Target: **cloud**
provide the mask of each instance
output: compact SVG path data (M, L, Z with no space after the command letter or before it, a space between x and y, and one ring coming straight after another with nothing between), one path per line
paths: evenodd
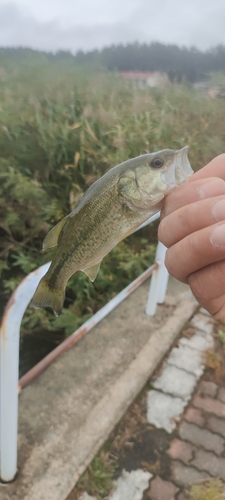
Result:
M74 52L80 48L87 50L107 44L119 41L120 26L101 24L92 26L76 25L68 28L62 27L59 21L55 20L42 22L34 18L29 14L24 13L13 3L0 6L0 46L24 46L42 50L70 49Z
M11 3L0 6L0 46L23 46L45 50L54 50L61 45L61 39L63 34L57 21L43 22L33 18L30 14L26 14L17 7L14 3ZM63 42L65 42L65 37L63 37L62 44L62 48L66 48Z
M4 3L0 2L0 46L24 46L36 49L54 51L59 49L70 50L75 53L78 49L89 50L115 44L137 41L149 43L155 41L189 46L194 45L202 49L221 43L225 44L225 32L224 28L225 8L225 0L216 0L212 2L200 0L192 0L180 2L180 0L151 0L108 0L107 5L105 0L83 0L78 6L74 0L55 0L54 8L51 0L39 0L38 4L25 0L19 0L9 3Z

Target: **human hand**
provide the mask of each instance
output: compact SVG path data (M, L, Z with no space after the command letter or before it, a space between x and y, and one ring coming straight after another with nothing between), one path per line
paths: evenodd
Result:
M165 264L170 274L182 282L189 284L194 295L200 304L205 308L217 319L225 324L225 181L225 154L217 157L206 166L191 176L188 183L180 186L165 198L159 227L158 238L168 249L166 255Z

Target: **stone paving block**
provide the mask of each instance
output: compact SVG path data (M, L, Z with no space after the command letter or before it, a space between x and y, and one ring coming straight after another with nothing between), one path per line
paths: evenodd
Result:
M185 370L192 373L198 377L200 377L204 371L203 356L202 352L198 350L190 348L186 345L181 346L173 348L167 359L167 363L174 365L178 368Z
M183 337L179 340L178 345L186 345L191 348L194 349L199 350L203 352L208 349L212 348L214 344L213 338L210 334L205 334L199 330L197 330L195 334L192 337L188 338L187 337Z
M221 387L220 386L218 394L218 398L223 402L225 403L225 388Z
M172 440L170 444L170 448L165 452L168 453L172 459L177 460L175 459L180 460L186 464L187 464L192 460L193 456L193 451L195 450L194 446L179 439L176 438Z
M200 314L195 314L191 321L191 325L198 329L203 331L204 333L211 334L213 333L214 325L214 323L212 317L207 317L206 315L202 314L198 313Z
M194 483L200 480L210 477L208 473L206 472L199 471L193 467L187 466L184 465L177 461L173 461L171 464L172 480L181 486L186 486Z
M202 398L197 394L193 398L192 402L193 406L194 406L207 412L212 413L217 416L220 417L225 417L225 404L220 401L216 399L213 399L208 397Z
M184 410L185 404L184 400L180 398L174 397L154 390L150 390L147 396L147 420L149 424L155 425L156 428L164 428L170 434L176 427L176 423L179 419Z
M216 396L219 387L215 384L215 383L202 380L199 385L198 388L197 392L201 395L204 395L212 397L212 398Z
M113 493L109 496L109 500L142 500L143 492L147 489L149 485L149 480L154 476L148 472L140 469L134 471L128 472L123 470L121 475L117 481L115 481L115 489Z
M190 495L188 493L182 492L178 495L177 500L190 500Z
M220 419L216 417L211 417L208 419L207 426L212 432L214 432L220 434L224 437L225 437L225 420Z
M80 500L97 500L97 498L89 495L88 493L84 492L79 499Z
M179 492L179 488L178 488L171 482L162 480L159 476L156 476L151 482L150 489L147 494L148 498L152 500L175 500L175 494Z
M165 393L171 394L176 397L179 397L187 401L189 400L194 389L196 384L196 377L192 374L180 369L175 366L171 365L165 365L162 374L153 382L153 386L158 389L160 389Z
M201 411L202 410L196 409L198 408L188 407L184 415L184 419L201 427L203 427L205 422L205 420Z
M179 341L179 345L185 345L190 347L191 348L199 350L204 352L205 351L213 347L214 343L213 337L211 335L202 333L203 332L198 331L198 332L194 334L191 338L182 337Z
M213 476L221 478L223 480L225 480L225 458L219 457L215 455L211 452L207 452L204 450L200 449L196 450L194 461L193 459L192 464L193 465L199 469L202 470L206 471Z
M224 449L225 440L220 436L211 432L206 429L200 428L194 424L182 421L179 428L179 435L182 439L190 442L198 446L202 446L205 450L214 451L217 455L221 455L223 453Z

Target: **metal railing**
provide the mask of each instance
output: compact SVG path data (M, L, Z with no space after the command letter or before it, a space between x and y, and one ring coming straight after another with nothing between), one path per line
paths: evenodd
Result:
M166 248L159 242L157 248L155 263L102 308L63 342L51 352L18 381L19 365L19 347L20 327L23 316L40 280L48 270L50 263L45 264L28 275L17 288L11 297L4 312L0 329L0 479L4 482L10 482L15 478L17 471L17 443L18 421L18 392L45 369L64 351L71 347L141 284L152 274L146 310L146 314L150 316L155 315L157 304L164 302L168 279L168 273L164 264L164 260ZM138 230L159 217L158 213L138 228Z

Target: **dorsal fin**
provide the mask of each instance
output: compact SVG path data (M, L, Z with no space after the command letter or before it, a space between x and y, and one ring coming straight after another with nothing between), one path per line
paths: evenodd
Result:
M89 277L89 278L92 282L94 281L97 275L98 271L100 267L101 261L96 264L86 269L81 270Z
M54 226L46 236L43 242L42 249L45 250L53 247L57 245L58 243L58 241L59 235L69 216L67 216L61 220L56 226Z

